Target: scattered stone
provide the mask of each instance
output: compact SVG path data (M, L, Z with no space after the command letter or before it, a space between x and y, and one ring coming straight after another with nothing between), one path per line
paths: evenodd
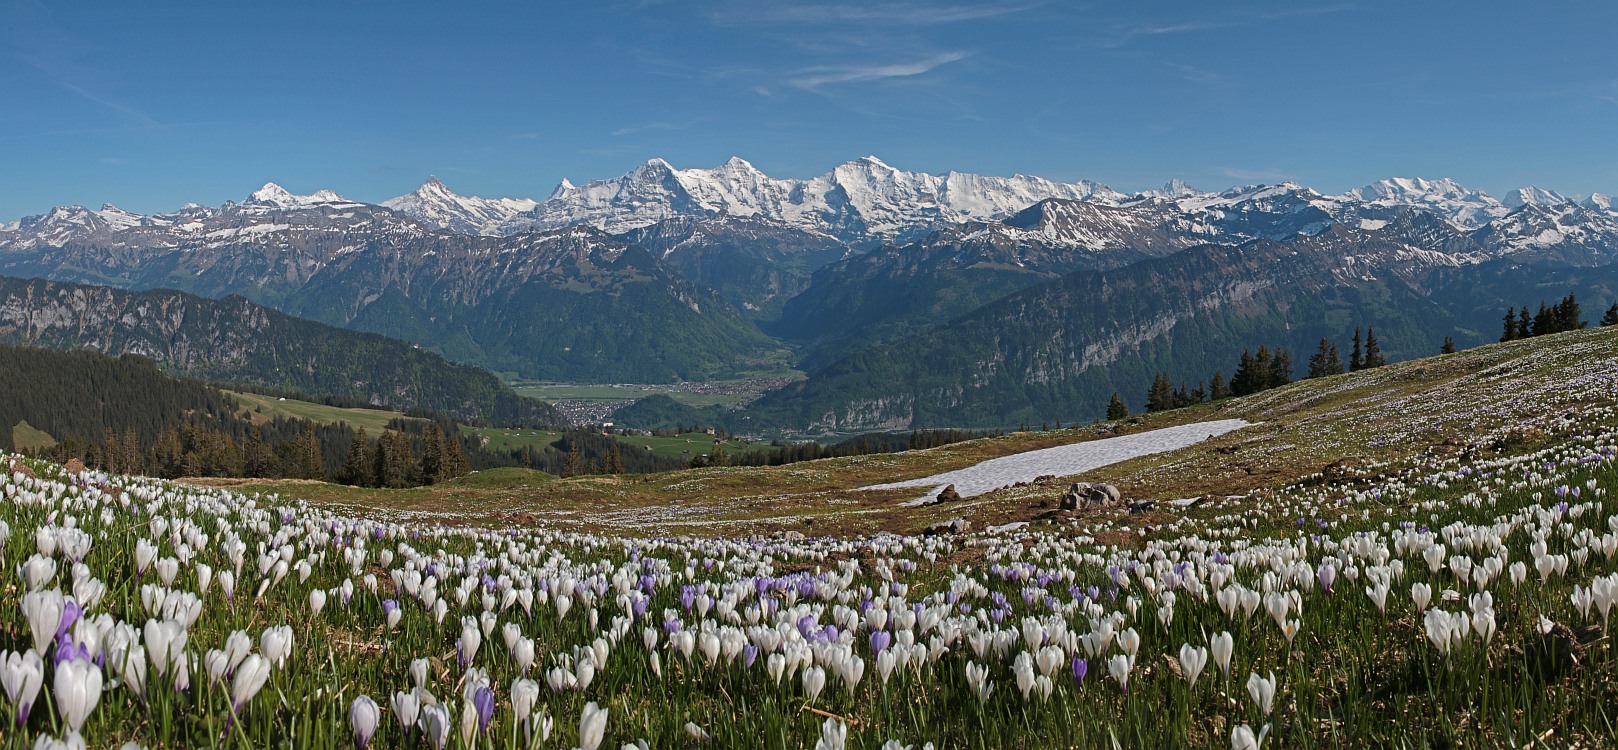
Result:
M1355 457L1345 457L1332 462L1321 469L1320 473L1323 478L1332 481L1338 481L1358 479L1362 463L1360 459Z
M1135 501L1128 504L1128 513L1139 513L1151 511L1155 505L1154 501Z
M1056 475L1045 474L1047 475L1040 475L1033 480L1033 485L1044 486L1048 486L1055 483L1056 479Z
M1062 495L1060 507L1066 510L1086 510L1094 508L1106 508L1117 507L1122 501L1121 492L1112 484L1083 482L1072 484Z
M942 489L930 504L940 504L960 501L962 498L956 490L955 485L951 484Z
M926 527L924 534L931 536L946 534L964 534L971 531L971 522L962 518L955 518L945 521L937 522Z

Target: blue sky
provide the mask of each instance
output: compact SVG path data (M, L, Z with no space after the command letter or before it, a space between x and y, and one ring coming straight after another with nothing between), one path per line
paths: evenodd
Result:
M327 188L371 202L411 190L432 173L463 194L544 197L563 176L577 181L618 175L654 155L683 166L711 166L738 154L774 176L807 177L868 153L905 169L1093 179L1129 191L1180 178L1206 190L1289 178L1332 193L1387 176L1451 177L1496 195L1529 182L1573 194L1618 191L1618 3L1247 3L889 2L791 3L750 0L603 2L44 3L0 0L0 220L43 211L56 203L113 204L144 212L237 199L270 179L300 193Z

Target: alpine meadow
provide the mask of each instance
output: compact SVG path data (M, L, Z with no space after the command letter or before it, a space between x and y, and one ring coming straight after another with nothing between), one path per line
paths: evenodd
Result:
M1060 3L779 0L491 6L429 3L237 6L0 1L0 410L0 750L224 748L470 750L1169 748L1618 748L1618 502L1618 237L1615 48L1618 9L1604 4L1431 6L1385 2L1094 7Z

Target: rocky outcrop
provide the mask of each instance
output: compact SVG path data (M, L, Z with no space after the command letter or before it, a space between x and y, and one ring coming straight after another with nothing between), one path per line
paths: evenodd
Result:
M1061 496L1060 509L1072 511L1081 510L1116 508L1122 503L1122 495L1116 486L1110 484L1081 482L1072 484Z

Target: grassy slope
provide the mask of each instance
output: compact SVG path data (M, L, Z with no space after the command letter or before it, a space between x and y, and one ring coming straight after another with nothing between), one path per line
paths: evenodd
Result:
M1208 419L1241 418L1260 424L1187 449L1104 467L1081 477L1118 483L1131 498L1171 499L1200 496L1261 495L1319 472L1326 464L1346 456L1373 465L1433 451L1462 450L1444 442L1497 442L1503 430L1556 409L1573 415L1596 405L1592 381L1618 372L1618 329L1598 329L1482 347L1454 354L1399 363L1376 370L1299 383L1252 396L1113 423L977 440L925 451L809 462L781 467L685 470L641 477L587 477L553 482L464 480L439 488L403 491L298 488L300 497L405 512L435 512L454 507L452 515L474 523L513 516L639 533L745 534L793 529L809 535L882 531L914 531L942 517L963 516L982 524L1034 519L1056 500L1060 486L1013 487L946 507L907 508L897 505L914 491L853 492L855 487L928 475L1027 450ZM1551 437L1531 433L1513 438L1520 442Z
M377 409L335 407L321 404L258 394L226 391L230 397L242 405L240 415L250 418L256 423L283 416L298 419L308 419L320 424L333 424L344 422L356 428L363 427L374 434L382 431L391 420L406 416L400 412Z
M624 404L655 394L667 395L679 402L696 407L716 405L733 406L755 398L757 393L698 393L635 385L621 385L574 383L520 382L512 384L513 390L522 395L540 399L549 402L568 400L608 403L617 405Z
M27 421L23 420L12 427L12 445L19 451L45 449L53 447L57 442L51 435L30 425Z
M616 436L617 441L641 450L650 447L652 453L661 457L688 459L694 455L704 455L710 453L713 447L713 437L703 433L685 433L677 436L666 437ZM478 428L462 426L464 431L489 437L488 450L509 451L528 445L538 450L562 437L562 432L514 428ZM771 449L767 443L750 443L734 439L722 443L725 451L732 454Z

